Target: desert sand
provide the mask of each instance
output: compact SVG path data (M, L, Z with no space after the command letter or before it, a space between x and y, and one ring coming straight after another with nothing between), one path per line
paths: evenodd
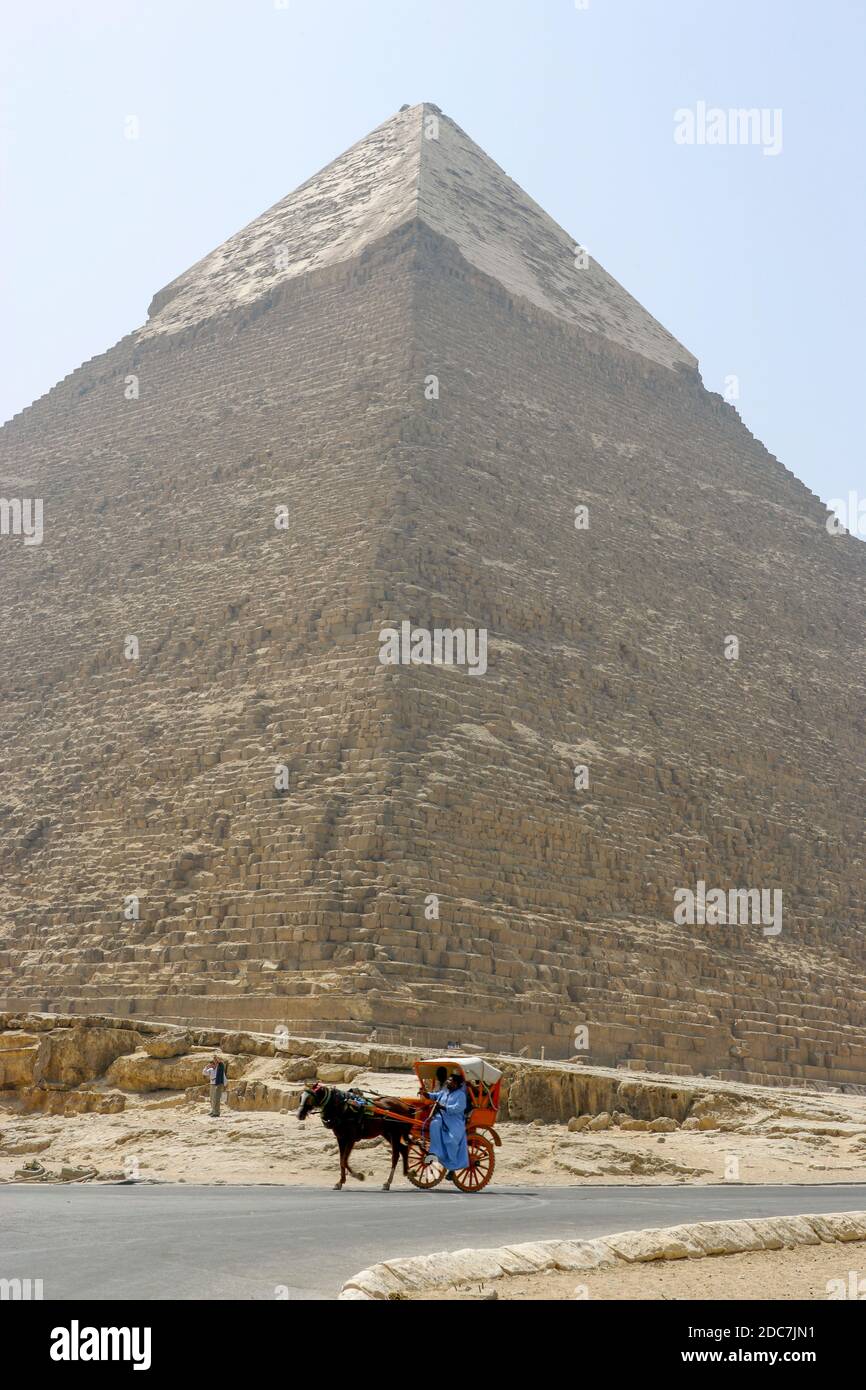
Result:
M720 1094L700 1122L719 1128L677 1128L665 1133L611 1127L594 1131L572 1131L561 1123L504 1121L497 1127L503 1143L496 1151L495 1184L521 1185L720 1183L818 1183L866 1181L866 1101L859 1097L804 1095L802 1100L768 1091L758 1099ZM60 1175L62 1168L85 1170L86 1181L120 1181L332 1185L337 1173L336 1142L314 1113L301 1125L293 1111L232 1109L232 1087L220 1118L210 1118L203 1088L177 1092L128 1094L120 1113L51 1114L22 1111L11 1092L0 1097L0 1181L14 1181L27 1162L37 1162L47 1173ZM365 1072L355 1077L352 1084L370 1093L415 1095L417 1083L411 1074ZM371 1183L383 1182L389 1170L389 1149L378 1140L359 1147L356 1165ZM398 1175L395 1188L406 1182Z

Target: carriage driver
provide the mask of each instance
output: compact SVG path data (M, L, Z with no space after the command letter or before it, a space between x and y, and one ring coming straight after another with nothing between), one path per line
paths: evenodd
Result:
M454 1171L464 1169L469 1166L466 1132L466 1116L468 1100L463 1078L459 1073L454 1072L441 1084L444 1077L444 1068L439 1068L436 1078L440 1088L424 1092L428 1097L436 1102L429 1128L429 1151L424 1163L436 1160L446 1169L446 1178L454 1182Z

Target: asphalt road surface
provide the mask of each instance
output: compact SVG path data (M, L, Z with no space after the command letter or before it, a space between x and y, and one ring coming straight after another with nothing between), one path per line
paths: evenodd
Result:
M866 1209L866 1185L788 1186L506 1188L494 1186L470 1197L449 1189L383 1191L356 1185L341 1192L307 1187L81 1186L24 1187L0 1185L0 1278L42 1278L45 1300L88 1299L330 1299L348 1276L380 1259L471 1246L490 1246L543 1238L586 1238L628 1229L673 1225L685 1221Z

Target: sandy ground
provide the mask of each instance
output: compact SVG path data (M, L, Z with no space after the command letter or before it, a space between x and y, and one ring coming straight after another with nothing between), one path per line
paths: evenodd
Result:
M494 1182L507 1185L637 1183L806 1183L866 1181L866 1120L830 1096L818 1106L813 1095L799 1114L796 1103L765 1110L753 1105L720 1112L721 1129L675 1131L663 1134L612 1129L594 1133L568 1131L564 1125L501 1123ZM126 1110L116 1114L84 1114L64 1117L19 1112L13 1099L0 1099L0 1180L10 1181L25 1162L34 1160L54 1174L66 1167L94 1169L97 1180L133 1177L146 1181L202 1183L259 1183L332 1185L338 1170L336 1142L314 1113L302 1126L292 1112L223 1109L220 1119L211 1118L204 1100L189 1100L182 1092L126 1097ZM371 1182L383 1182L390 1166L389 1150L377 1140L357 1151L354 1166L364 1171ZM415 1079L392 1074L359 1076L355 1085L392 1094L415 1095Z
M424 1296L424 1301L446 1301L479 1299L532 1300L827 1300L843 1292L847 1299L863 1287L859 1296L866 1299L866 1241L687 1260L643 1262L591 1273L567 1273L507 1278L484 1284L465 1285ZM701 1342L700 1346L716 1346L717 1342Z

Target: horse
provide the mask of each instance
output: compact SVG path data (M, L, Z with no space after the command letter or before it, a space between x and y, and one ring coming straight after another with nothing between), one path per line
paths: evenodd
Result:
M355 1144L362 1140L383 1137L390 1143L392 1163L390 1173L381 1190L390 1191L398 1161L402 1158L403 1174L407 1174L408 1149L407 1145L408 1127L395 1120L375 1114L369 1114L353 1104L341 1090L318 1083L304 1088L298 1108L298 1121L303 1123L312 1109L320 1109L323 1124L332 1130L338 1143L340 1159L340 1176L334 1190L342 1190L348 1173L361 1182L365 1176L351 1169L349 1159ZM392 1112L405 1115L411 1121L415 1115L412 1106L396 1098L381 1097L380 1104Z

